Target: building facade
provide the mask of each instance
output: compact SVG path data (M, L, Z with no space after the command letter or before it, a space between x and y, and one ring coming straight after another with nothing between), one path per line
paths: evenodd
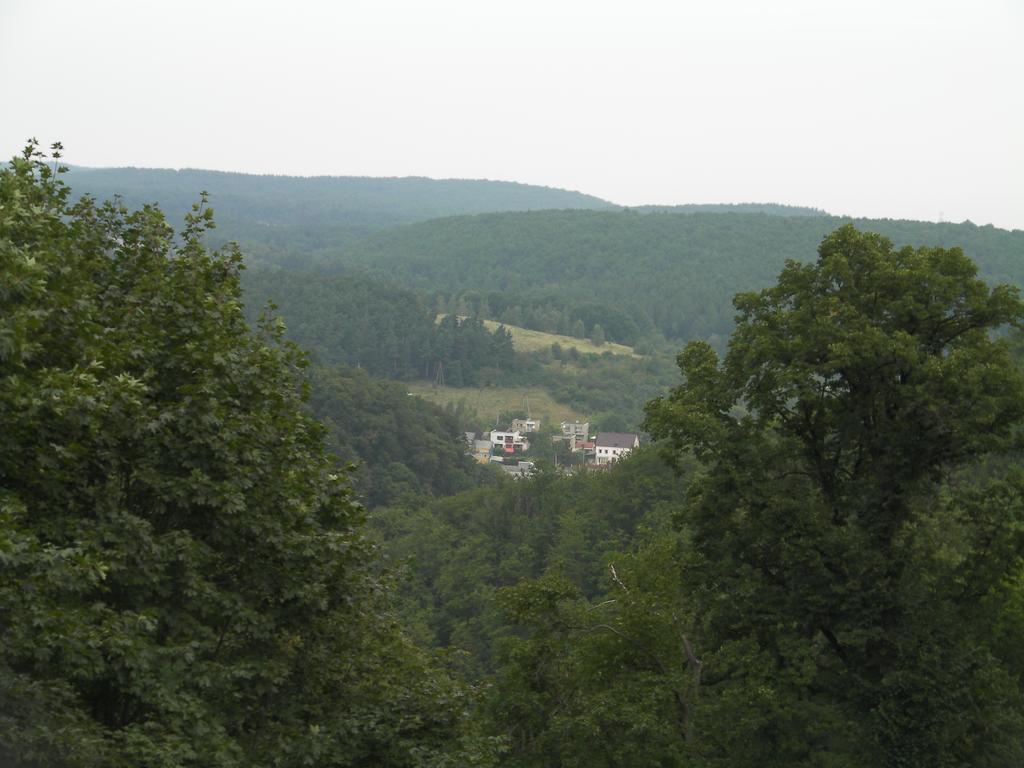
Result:
M579 440L588 441L589 433L589 422L571 422L563 421L560 426L563 435L574 437Z
M490 434L490 441L494 451L498 453L511 454L517 452L524 452L529 450L529 442L518 430L506 431L493 430Z
M595 463L599 465L609 464L626 456L639 446L639 439L638 435L631 433L599 432L595 440Z
M541 427L541 423L539 419L531 419L516 419L512 420L510 428L513 431L517 431L526 433L530 433L539 431Z

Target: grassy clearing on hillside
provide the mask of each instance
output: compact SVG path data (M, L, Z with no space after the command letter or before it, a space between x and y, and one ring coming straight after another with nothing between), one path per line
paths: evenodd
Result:
M543 332L509 325L504 325L512 334L513 345L517 351L529 352L544 349L549 349L554 343L558 343L564 350L574 346L580 353L591 354L602 354L607 351L617 355L639 356L634 353L632 348L618 343L608 342L600 346L593 344L590 340ZM484 320L485 326L492 331L502 324L491 320Z
M457 405L461 400L468 409L475 410L481 421L480 427L492 425L499 411L502 415L502 421L506 420L506 415L513 411L527 411L527 399L531 417L540 418L544 427L564 421L582 420L583 415L569 407L554 401L545 390L535 387L493 387L471 388L436 387L426 382L408 382L407 386L410 393L442 406L449 404Z
M628 346L612 342L608 342L601 346L594 345L589 339L582 339L569 336L538 331L507 324L503 324L493 320L484 320L484 325L491 331L502 325L511 332L514 347L519 352L531 352L550 348L553 344L558 343L563 349L567 350L572 347L582 354L602 354L607 351L617 355L625 355L633 357L640 357ZM439 314L436 321L439 322L445 315Z

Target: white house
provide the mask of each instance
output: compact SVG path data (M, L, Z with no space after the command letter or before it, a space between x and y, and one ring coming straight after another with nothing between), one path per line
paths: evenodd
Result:
M595 440L595 463L599 465L608 464L626 456L633 450L639 446L639 439L638 435L631 433L599 432Z
M509 454L519 451L525 451L529 450L529 442L518 430L512 431L503 431L495 430L490 432L490 441L494 451Z

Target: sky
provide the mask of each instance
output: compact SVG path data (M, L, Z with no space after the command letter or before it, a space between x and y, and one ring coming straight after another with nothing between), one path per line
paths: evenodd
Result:
M362 0L259 2L168 0L0 0L0 150L10 157L31 137L64 143L68 163L89 166L191 167L256 173L499 179L579 190L623 205L734 202L771 202L812 206L842 215L974 222L1024 230L1024 0L828 0L586 1Z

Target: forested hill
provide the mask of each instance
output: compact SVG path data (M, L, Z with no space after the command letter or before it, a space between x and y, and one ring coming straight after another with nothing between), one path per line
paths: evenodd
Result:
M327 429L327 447L342 463L353 462L359 467L352 475L352 481L363 502L371 508L394 502L409 493L419 497L451 495L486 481L492 475L465 455L465 443L457 413L445 410L421 398L408 396L406 387L396 383L372 378L363 370L336 366L314 368L311 377L310 410Z
M76 194L88 193L101 200L120 195L129 207L158 202L171 222L178 222L205 189L216 212L219 236L249 245L268 246L290 253L299 253L342 242L392 226L446 216L501 211L521 211L545 209L610 208L612 204L595 197L572 191L511 182L480 180L439 180L417 177L393 178L353 177L305 177L258 175L190 169L179 170L126 168L96 169L75 167L68 173Z
M691 204L669 205L647 205L630 207L631 209L643 213L762 213L768 215L787 217L798 216L829 216L826 211L810 207L786 205L774 203L737 203L733 204Z
M321 362L363 368L372 375L394 379L431 378L440 365L450 383L458 386L479 384L480 369L491 369L494 375L513 368L513 347L510 334L503 328L489 329L478 319L449 316L439 323L435 322L435 313L416 293L382 285L374 281L352 277L327 277L280 270L274 271L256 269L245 272L246 308L250 321L254 321L269 300L278 306L290 338L309 351Z
M732 329L732 297L736 292L768 286L788 259L803 260L813 257L822 238L848 220L830 216L776 216L742 213L641 214L628 211L540 211L527 213L486 214L430 221L385 232L339 250L320 268L363 272L397 285L426 292L492 291L532 302L544 297L564 305L598 305L630 315L640 335L655 330L675 339L724 337ZM990 226L886 220L853 220L857 228L880 232L900 244L962 246L987 280L1024 284L1024 231L1005 231ZM634 342L605 325L610 340Z

